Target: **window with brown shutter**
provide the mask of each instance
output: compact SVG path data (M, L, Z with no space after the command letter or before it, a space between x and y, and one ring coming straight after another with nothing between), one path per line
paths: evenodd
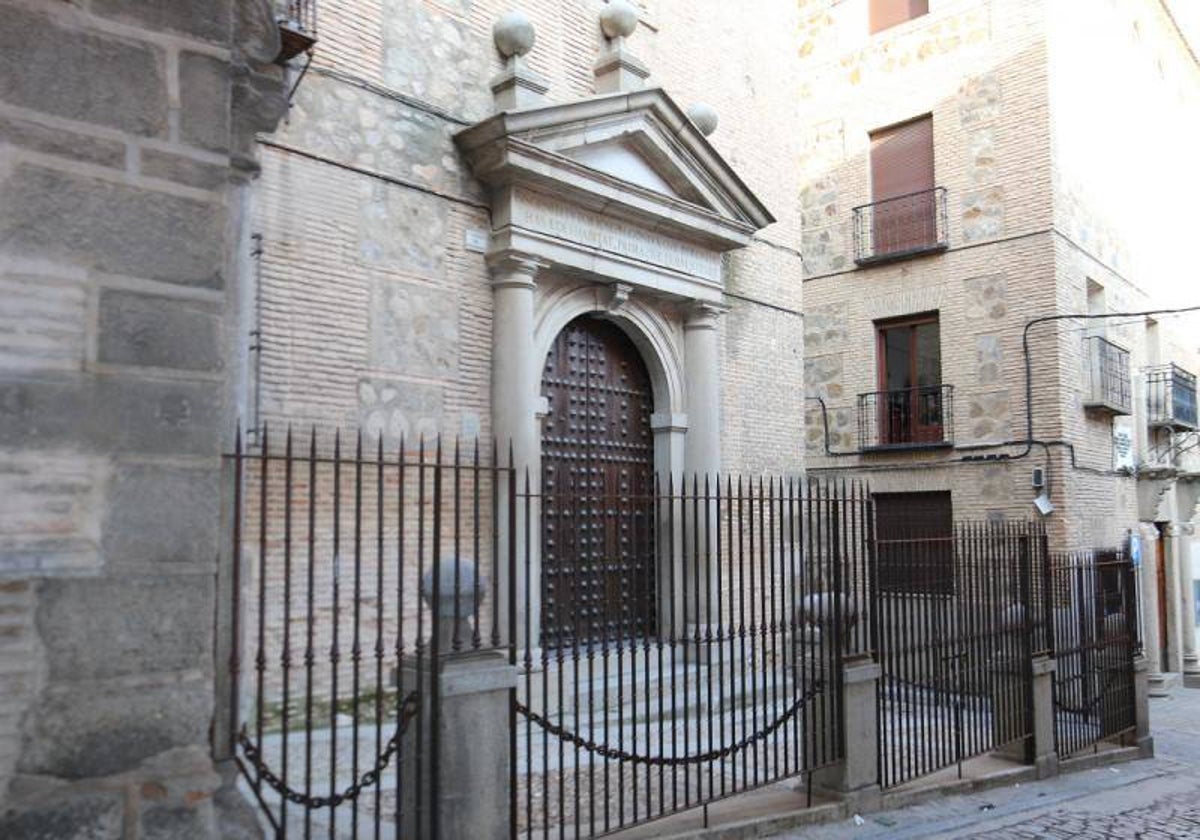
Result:
M869 19L869 32L874 34L883 30L928 13L928 0L870 0Z
M885 593L951 594L954 590L954 532L951 493L944 492L927 492L878 493L873 495L876 518L878 588Z
M871 230L874 255L881 255L917 251L935 246L939 243L934 175L933 119L929 115L898 125L872 132L870 136L871 153L870 158L873 212Z

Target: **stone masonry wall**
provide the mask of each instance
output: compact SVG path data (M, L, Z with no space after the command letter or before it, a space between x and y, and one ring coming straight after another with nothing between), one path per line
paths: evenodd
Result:
M263 149L264 175L258 187L255 229L263 235L261 409L257 413L248 388L243 417L304 424L355 426L397 434L490 435L491 292L482 254L466 246L467 235L486 234L490 225L484 194L456 152L452 135L492 111L489 80L501 70L490 26L511 4L487 1L435 3L422 0L343 1L322 3L320 44L285 123ZM716 107L722 123L710 140L780 220L726 265L729 314L723 318L725 465L735 470L797 471L802 460L801 269L795 182L776 175L780 160L797 161L793 8L777 3L749 20L733 6L653 2L641 3L641 22L628 47L652 69L650 84L661 85L684 106L702 100ZM549 81L549 102L575 101L593 94L592 67L601 45L598 0L517 3L534 23L538 37L528 63Z
M238 186L254 174L252 134L272 128L281 111L281 78L270 66L279 42L270 6L257 0L148 4L107 0L3 0L0 4L0 318L0 486L5 500L0 532L0 834L6 838L228 836L214 801L221 783L208 752L214 689L213 635L222 438L229 425L227 332L237 280L234 263Z

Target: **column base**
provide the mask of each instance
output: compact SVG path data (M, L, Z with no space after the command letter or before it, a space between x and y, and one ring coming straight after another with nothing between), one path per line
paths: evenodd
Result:
M1172 691L1180 687L1183 683L1182 675L1177 672L1163 672L1161 673L1151 673L1148 678L1148 694L1152 697L1169 697Z

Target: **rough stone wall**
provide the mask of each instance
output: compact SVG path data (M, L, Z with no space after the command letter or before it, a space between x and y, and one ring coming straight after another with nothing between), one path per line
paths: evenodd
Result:
M491 292L482 254L465 247L465 236L488 232L486 197L457 154L451 135L491 112L490 79L501 70L490 26L510 3L411 0L340 1L322 4L320 45L285 124L264 149L255 229L263 234L261 418L271 421L354 426L400 433L490 434ZM723 5L643 2L641 24L627 45L652 71L650 84L661 85L684 106L701 99L715 106L722 123L710 140L780 220L743 253L727 261L728 315L723 319L725 464L735 470L798 470L802 456L801 351L799 228L794 182L776 176L780 160L797 160L793 8L779 3L750 19ZM518 3L537 27L537 43L527 62L550 83L548 102L574 101L593 94L592 67L601 45L598 0ZM257 415L248 388L244 416Z
M213 617L220 498L219 455L229 419L226 338L236 281L233 264L239 186L253 174L253 132L271 127L279 116L281 81L270 67L279 39L267 2L224 0L207 4L6 0L0 4L0 262L0 484L5 500L0 532L0 834L6 837L218 837L217 776L208 752L213 703Z

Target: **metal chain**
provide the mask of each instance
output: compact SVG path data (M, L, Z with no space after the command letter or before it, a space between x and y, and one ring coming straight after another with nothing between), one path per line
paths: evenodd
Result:
M1083 715L1090 715L1105 699L1108 691L1117 681L1125 678L1125 673L1117 669L1113 669L1113 675L1108 678L1100 688L1092 699L1081 706L1072 706L1056 698L1054 704L1056 708L1069 713Z
M341 792L322 797L302 793L291 788L267 767L260 752L250 739L243 724L237 740L247 759L258 773L261 779L286 800L311 810L336 807L347 801L353 801L366 789L374 785L399 748L399 740L418 711L417 692L412 690L403 700L400 706L400 719L384 750L376 759L374 767L363 774L358 781Z
M819 681L815 687L801 696L781 715L765 728L735 743L722 748L691 756L669 758L665 757L638 755L587 739L552 722L517 701L516 708L518 712L550 734L564 741L604 758L651 766L682 766L709 762L725 758L769 737L795 715L804 704L814 698L825 687Z

